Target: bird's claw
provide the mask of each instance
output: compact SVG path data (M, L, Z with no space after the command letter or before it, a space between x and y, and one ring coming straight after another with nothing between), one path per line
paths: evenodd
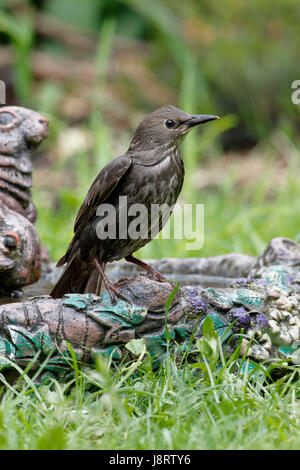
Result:
M149 275L150 279L158 282L162 282L166 281L166 280L159 272L155 270L151 270L150 272L149 270Z
M131 302L128 298L127 298L116 288L112 285L110 285L108 289L107 285L106 288L109 294L112 304L114 304L115 305L120 299L126 302L132 303Z

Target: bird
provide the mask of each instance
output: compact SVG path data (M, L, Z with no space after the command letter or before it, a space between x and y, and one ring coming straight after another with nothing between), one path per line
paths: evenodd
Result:
M135 264L146 270L150 278L159 281L165 281L160 273L140 259L132 255L157 235L167 221L172 211L161 213L155 220L149 215L153 206L174 207L182 188L184 177L184 165L179 152L180 145L188 132L196 126L220 118L215 115L190 114L172 105L165 105L146 115L138 125L128 149L124 154L113 159L101 170L93 182L78 212L74 226L74 235L64 256L57 262L57 266L67 265L50 294L54 298L59 298L68 293L93 293L100 296L102 281L113 303L123 296L105 274L106 264L123 258L127 261ZM146 207L148 216L141 223L144 231L139 236L131 235L129 229L134 220L129 209L135 205ZM106 208L113 209L114 218L109 219L105 212ZM111 228L111 234L105 238L105 231ZM108 226L113 219L115 225Z

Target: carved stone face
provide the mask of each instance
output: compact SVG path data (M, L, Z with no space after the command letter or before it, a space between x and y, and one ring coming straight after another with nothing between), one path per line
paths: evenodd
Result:
M49 132L48 127L48 120L36 112L25 108L12 106L0 108L0 203L3 204L24 216L34 223L36 219L36 210L31 201L32 173L31 151L44 139L48 136Z
M34 227L26 218L2 205L0 208L0 290L7 291L30 284L37 281L40 276L41 259L40 248L40 243L38 235Z
M0 133L1 137L0 142L0 154L14 156L17 158L27 153L38 145L43 140L49 135L48 120L38 113L34 111L25 108L14 106L0 108Z

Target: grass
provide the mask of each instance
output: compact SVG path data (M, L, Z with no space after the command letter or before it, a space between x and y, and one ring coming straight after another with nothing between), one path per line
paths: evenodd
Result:
M247 373L247 368L238 367L237 372L233 373L232 368L237 364L220 353L219 366L206 364L202 374L197 374L192 366L186 362L179 368L171 356L167 357L165 365L156 372L152 371L147 362L136 371L134 363L129 366L110 366L110 361L98 358L94 370L78 369L74 380L64 384L53 381L51 387L43 385L37 389L30 381L22 387L11 387L4 395L0 404L0 449L134 449L138 450L157 449L299 449L300 429L299 384L299 367L290 367L289 374L274 382L269 380L270 367L260 366L253 375Z

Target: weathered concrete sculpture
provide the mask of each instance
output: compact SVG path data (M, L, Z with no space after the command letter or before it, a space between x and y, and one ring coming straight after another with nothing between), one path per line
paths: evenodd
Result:
M17 289L35 282L39 279L41 271L41 266L40 243L38 235L32 223L25 217L1 204L0 209L0 295L11 293Z
M120 301L113 305L107 293L99 297L91 294L69 294L55 301L49 296L34 297L26 302L10 304L0 307L0 362L2 373L10 375L14 370L14 362L23 368L39 354L32 371L49 355L49 359L44 370L44 378L50 374L59 377L70 371L70 343L79 362L92 363L95 354L111 355L116 361L131 355L125 346L130 340L143 338L147 348L154 360L153 364L155 368L162 362L167 350L167 340L165 318L165 307L175 283L153 281L142 274L118 281L117 287L131 302ZM265 360L299 362L300 326L300 274L299 270L300 252L299 245L287 239L274 239L257 261L257 267L248 278L237 279L230 288L196 288L188 286L179 288L170 306L167 317L167 327L170 339L170 351L180 356L190 347L192 351L195 341L203 335L203 324L206 318L211 317L216 332L220 336L225 352L230 355L236 348L242 335L240 354L258 361ZM261 265L262 260L277 262L278 258L286 264Z
M13 106L0 107L0 250L0 296L3 292L8 293L38 280L40 275L40 241L34 226L37 214L36 208L31 199L32 175L32 169L31 154L41 141L48 136L48 121L38 113L25 108Z
M25 108L14 106L0 107L0 201L11 209L27 218L30 222L34 223L37 215L36 209L31 200L32 174L31 152L49 135L48 124L48 120L36 112Z

